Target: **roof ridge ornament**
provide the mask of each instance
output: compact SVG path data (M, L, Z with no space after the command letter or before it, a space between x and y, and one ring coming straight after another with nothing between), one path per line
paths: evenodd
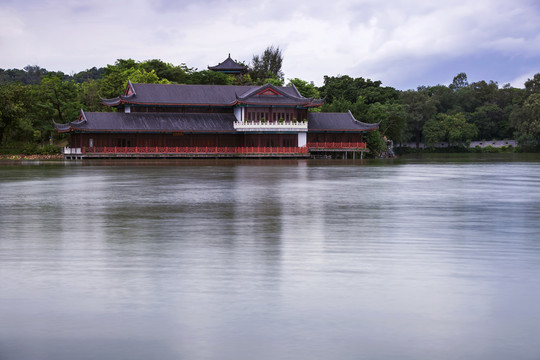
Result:
M124 91L124 96L127 97L136 96L136 92L134 87L129 78L127 83L125 93Z
M290 82L291 86L299 96L302 96L294 84L295 83L291 83Z
M80 112L81 116L84 122L87 122L88 121L85 113L83 109L81 107Z

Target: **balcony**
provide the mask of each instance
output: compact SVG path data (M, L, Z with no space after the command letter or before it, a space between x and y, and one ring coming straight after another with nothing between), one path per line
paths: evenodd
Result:
M308 124L307 121L278 121L272 122L264 121L235 121L233 125L236 131L245 132L292 132L296 133L301 132L307 132L308 128Z
M82 149L80 148L75 148L65 147L63 148L62 149L62 153L65 155L81 155L82 153Z

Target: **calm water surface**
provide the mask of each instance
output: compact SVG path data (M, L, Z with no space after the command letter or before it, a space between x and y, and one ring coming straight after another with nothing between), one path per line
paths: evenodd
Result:
M540 160L468 158L459 160L440 159L406 159L392 162L236 161L113 162L0 165L0 360L27 359L401 359L540 359Z

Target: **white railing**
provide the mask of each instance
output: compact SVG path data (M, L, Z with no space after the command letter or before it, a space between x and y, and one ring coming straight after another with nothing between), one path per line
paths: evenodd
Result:
M66 155L67 154L77 155L81 155L82 153L82 149L80 148L76 148L64 147L62 151L62 153Z
M308 126L307 121L285 121L281 122L277 121L273 122L251 121L235 121L233 125L236 131L269 131L292 132L307 132Z

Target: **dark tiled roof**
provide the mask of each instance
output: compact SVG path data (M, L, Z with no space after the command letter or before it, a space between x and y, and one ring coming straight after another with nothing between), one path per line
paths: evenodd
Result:
M246 92L238 96L238 100L240 103L260 105L276 105L274 104L285 105L310 106L314 99L302 97L298 92L296 88L290 87L277 87L270 84L267 84L259 87L253 87ZM259 95L265 92L272 94L270 95Z
M309 113L308 118L308 132L333 131L371 131L375 130L379 127L379 123L371 124L361 122L355 119L350 111L346 113Z
M247 71L247 67L238 63L231 59L230 54L229 54L228 58L219 64L215 66L208 66L208 69L216 71L228 71L243 72Z
M68 124L55 124L56 129L61 132L66 132L71 130L80 131L96 132L105 131L144 132L234 132L233 122L236 120L233 114L221 114L217 113L203 114L199 113L193 114L188 113L184 114L162 113L131 113L109 112L81 112L81 116L79 120Z
M129 103L154 104L200 105L215 105L232 106L236 101L236 93L245 91L251 87L247 86L211 85L188 85L166 84L133 84L134 89L137 91L137 95L128 97L119 97Z
M136 83L131 85L136 94L129 95L111 99L102 99L102 104L110 106L116 106L122 103L157 105L202 105L225 106L232 106L240 102L259 105L268 104L276 105L317 106L321 104L322 100L315 100L302 97L294 87L276 87L269 84L262 86L205 85L154 84L140 84ZM284 95L255 95L268 88L270 88Z

